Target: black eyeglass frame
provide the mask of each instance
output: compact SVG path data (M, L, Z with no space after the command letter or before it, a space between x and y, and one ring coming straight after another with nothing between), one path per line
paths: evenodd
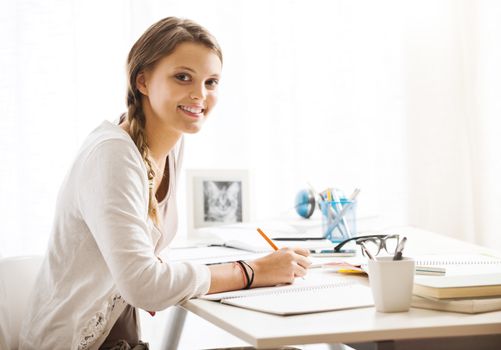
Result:
M380 253L378 252L383 248L389 253L386 246L386 239L396 237L397 239L397 246L400 240L400 239L398 234L376 234L372 235L364 235L360 236L352 237L341 242L333 248L334 252L339 252L343 246L347 243L351 241L356 241L356 245L360 245L360 242L368 241L372 238L380 240L379 249L376 255Z

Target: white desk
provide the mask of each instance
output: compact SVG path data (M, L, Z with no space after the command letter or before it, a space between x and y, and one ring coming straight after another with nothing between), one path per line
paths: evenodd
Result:
M467 339L475 339L475 350L486 349L501 349L501 311L474 315L459 314L411 308L410 312L389 314L377 313L373 307L367 308L284 317L253 311L198 299L186 301L182 306L187 310L192 312L247 342L257 348L266 348L289 345L320 343L343 343L347 344L364 343L374 343L376 349L400 349L400 344L405 344L405 349L432 349L435 343L440 349L463 349L472 348ZM484 248L424 231L410 228L403 228L390 232L406 235L409 239L405 255L442 252L487 252ZM444 339L451 337L463 337L452 339Z

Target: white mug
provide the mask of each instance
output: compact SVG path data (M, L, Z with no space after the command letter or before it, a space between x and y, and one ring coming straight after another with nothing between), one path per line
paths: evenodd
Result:
M375 304L376 310L380 312L401 312L408 311L411 303L415 269L415 261L410 258L404 258L401 260L393 260L393 256L386 256L384 257L376 257L376 260L368 260L369 276L369 280Z

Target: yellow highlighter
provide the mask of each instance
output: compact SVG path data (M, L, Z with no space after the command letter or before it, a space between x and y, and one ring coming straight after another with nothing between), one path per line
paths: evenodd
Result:
M349 274L365 274L366 272L362 270L345 269L341 269L337 270L338 273Z

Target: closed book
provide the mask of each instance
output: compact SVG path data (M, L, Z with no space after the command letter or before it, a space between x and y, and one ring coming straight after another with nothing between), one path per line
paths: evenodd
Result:
M458 275L447 276L431 277L422 277L415 280L413 294L424 297L430 297L439 299L456 298L467 298L501 296L501 273L493 274Z
M492 298L488 297L482 298L447 299L442 299L426 298L414 295L411 302L412 307L436 310L472 314L492 311L501 310L501 297Z

